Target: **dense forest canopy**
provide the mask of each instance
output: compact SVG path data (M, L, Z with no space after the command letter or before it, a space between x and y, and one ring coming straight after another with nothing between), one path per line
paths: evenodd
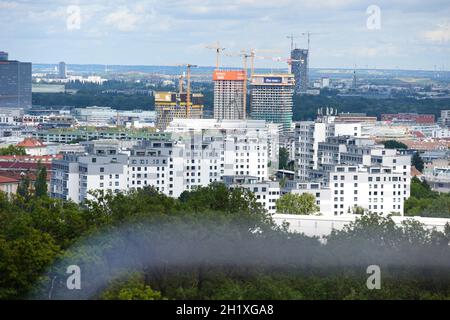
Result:
M407 222L398 227L390 218L368 213L341 231L335 231L326 238L326 246L318 239L288 232L287 226L277 226L251 192L241 189L228 190L224 184L215 184L184 193L176 200L149 188L118 195L94 191L92 199L81 205L51 199L42 194L27 193L9 199L4 193L0 194L0 298L21 298L58 299L62 298L99 299L393 299L413 299L450 298L450 277L447 271L450 264L450 227L443 232L426 230L417 222ZM366 285L368 265L380 265L383 277L381 290L369 290ZM82 271L82 290L67 290L67 266L77 265Z

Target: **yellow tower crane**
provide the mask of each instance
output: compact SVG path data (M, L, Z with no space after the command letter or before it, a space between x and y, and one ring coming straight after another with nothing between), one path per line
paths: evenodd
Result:
M186 97L186 118L190 118L191 114L191 68L198 67L197 65L189 64L178 65L186 68L187 70L186 73L187 85L186 92L187 96ZM180 86L180 90L182 90L182 83Z
M254 73L254 62L255 58L259 58L260 57L256 55L256 52L281 52L278 50L268 50L254 49L249 50L251 51L242 50L238 53L229 53L224 55L229 56L239 56L243 58L244 79L244 83L243 92L244 90L243 99L243 119L247 118L246 117L247 92L248 70L248 59L250 58L251 65L250 68L251 77L250 79L253 77Z

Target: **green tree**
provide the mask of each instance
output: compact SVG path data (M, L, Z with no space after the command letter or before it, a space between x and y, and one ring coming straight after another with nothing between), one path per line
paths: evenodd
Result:
M385 140L387 141L383 141L384 146L388 149L408 149L408 146L405 144L401 142L394 140Z
M0 155L3 156L25 156L26 154L26 152L24 148L23 147L19 147L12 145L9 146L1 149L0 150Z
M28 173L22 175L17 189L17 194L25 199L29 198L30 194L30 191L31 181Z
M279 169L288 169L289 155L289 153L287 149L283 147L282 146L279 150Z
M47 170L45 166L41 165L38 168L36 179L34 184L36 197L43 197L47 196L48 192L47 177Z
M420 156L418 152L415 152L411 160L412 165L418 170L421 172L423 172L424 168L424 162L422 158Z
M161 293L153 290L149 285L145 284L144 278L141 274L135 273L130 276L124 280L118 280L114 281L112 285L108 288L101 294L101 298L105 300L161 300L162 298Z
M286 228L277 227L251 192L238 188L231 190L221 183L214 183L209 186L186 192L178 199L167 196L150 187L125 193L93 192L93 198L82 205L46 197L10 198L0 191L0 299L17 299L30 297L30 292L39 292L39 297L48 298L50 287L54 298L58 291L67 293L65 278L66 258L83 268L83 278L88 280L91 268L93 277L106 279L99 288L87 280L83 280L83 289L93 293L92 298L129 300L176 299L450 299L450 277L448 273L450 225L446 226L444 232L430 231L416 221L406 221L401 225L396 224L392 218L366 212L341 230L334 230L325 243L298 233L289 233ZM450 195L435 194L426 183L412 179L412 197L421 210L448 212L450 207ZM365 268L373 263L381 265L383 272L383 290L367 290ZM231 253L239 261L255 251L270 252L269 260L256 258L250 265L231 262L219 263L221 255L228 251L223 244L231 245ZM139 258L141 254L152 258L150 265L141 264L116 274L110 264L118 259L126 265L122 258ZM216 245L211 252L207 245L200 250L207 253L204 258L188 255L189 261L201 261L188 266L179 259L183 251L194 243L200 247L212 239ZM301 201L284 201L290 197L283 196L277 205L284 204L292 209L285 212L294 214L297 208L316 206L315 210L302 210L306 212L318 210L313 195L304 194ZM117 233L126 236L131 232L142 232L151 245L133 241L130 247L126 238L116 238ZM442 271L420 265L429 262L437 265L444 262ZM122 244L129 256L117 256L117 246ZM162 254L166 245L173 249L168 256ZM308 264L307 268L295 257L296 252ZM394 267L388 266L389 257L394 257ZM172 247L169 241L174 233L177 237ZM273 261L284 263L278 267L271 266ZM247 251L238 251L248 244L252 244ZM358 261L357 265L345 265L349 261Z
M437 192L433 191L429 185L426 181L422 181L416 177L413 177L411 180L410 192L410 196L418 199L427 198L437 198L439 194Z
M320 208L317 206L315 196L309 193L300 194L287 193L278 199L276 203L277 212L283 214L309 215L315 214L319 212Z

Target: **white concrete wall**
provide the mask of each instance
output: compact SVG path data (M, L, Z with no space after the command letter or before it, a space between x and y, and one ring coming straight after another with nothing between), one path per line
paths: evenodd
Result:
M308 236L316 236L320 237L329 235L333 229L342 230L346 224L347 225L354 221L359 216L355 215L348 215L331 217L317 216L285 215L287 214L275 214L273 217L276 223L280 225L284 222L289 222L289 230L293 232L303 233ZM445 224L450 223L450 219L418 217L403 217L395 216L391 218L398 226L404 221L408 219L413 219L424 224L426 228L431 229L436 228L436 230L441 232L444 231Z

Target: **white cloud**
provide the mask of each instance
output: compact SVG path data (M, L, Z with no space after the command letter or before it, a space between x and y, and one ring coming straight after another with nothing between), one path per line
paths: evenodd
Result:
M104 18L104 22L108 25L116 27L119 31L128 32L135 31L139 22L142 20L142 16L139 14L130 11L126 8L122 8L109 14Z
M42 23L47 23L54 20L59 20L64 21L67 17L67 11L66 7L55 7L54 9L50 10L44 10L28 11L28 15L29 21L33 22Z
M16 2L0 1L0 9L14 9L18 7L18 3Z
M300 5L301 4L308 8L317 8L319 9L330 8L336 9L340 8L344 8L348 6L360 3L360 1L356 0L305 0L300 2Z
M441 25L436 28L436 29L424 32L423 34L423 38L428 41L430 42L441 43L445 43L450 41L450 24L444 24L446 25Z

